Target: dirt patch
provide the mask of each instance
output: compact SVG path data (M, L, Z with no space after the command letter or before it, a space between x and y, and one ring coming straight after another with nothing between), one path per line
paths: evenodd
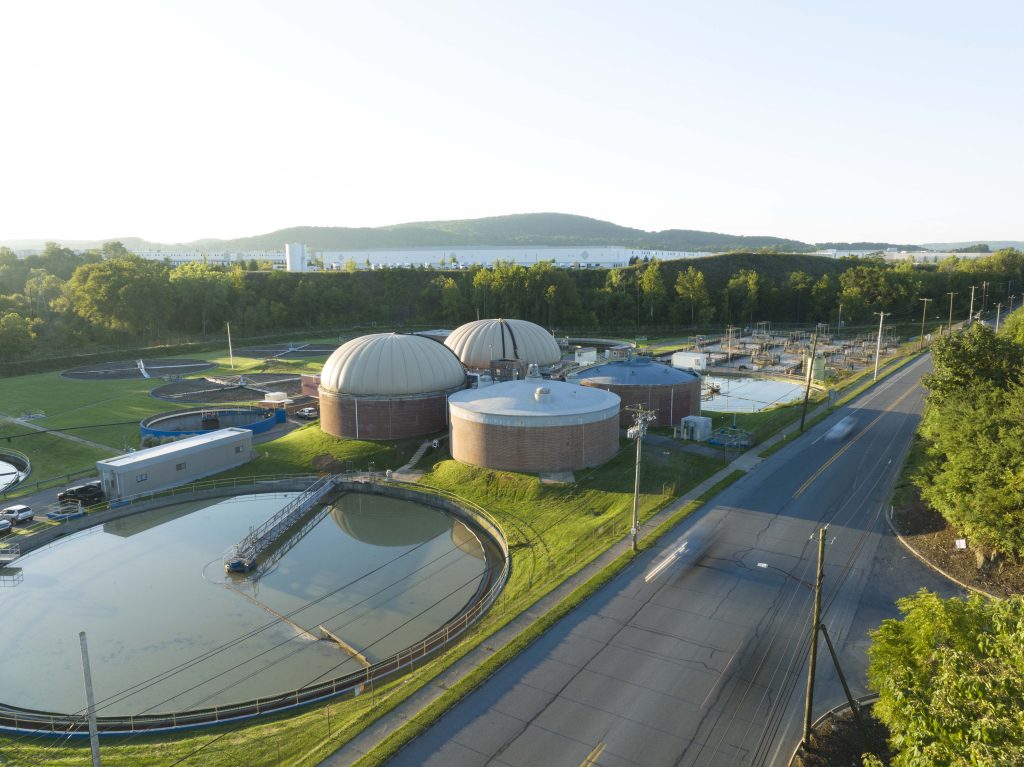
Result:
M81 380L121 380L145 378L137 360L98 363L65 370L60 375L66 378ZM208 361L193 359L142 359L141 361L149 377L156 378L175 376L193 375L212 368L216 365Z
M905 506L894 510L892 523L910 545L925 559L961 582L998 596L1005 596L1024 593L1024 565L1018 562L1004 561L996 568L987 573L978 570L976 559L976 553L969 540L967 549L956 549L956 540L963 537L959 532L950 527L944 518L924 503L915 492L912 501Z
M892 756L887 743L889 730L872 716L870 707L861 708L860 716L867 734L866 739L855 722L852 712L848 709L826 719L812 732L810 750L799 750L791 763L791 767L862 767L861 755L869 751L880 757L886 765Z

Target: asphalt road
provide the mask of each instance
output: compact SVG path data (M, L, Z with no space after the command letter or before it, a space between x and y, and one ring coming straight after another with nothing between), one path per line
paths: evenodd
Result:
M801 734L818 526L828 524L824 589L824 619L856 696L865 692L867 630L898 614L893 601L924 586L948 596L959 591L904 553L887 530L883 519L902 459L918 421L924 394L917 384L927 362L916 361L766 461L667 537L669 542L643 554L622 573L391 760L391 764L454 767L477 765L786 765ZM843 699L824 644L820 648L814 711L821 712ZM847 414L856 417L857 427L842 441L830 441L824 434Z

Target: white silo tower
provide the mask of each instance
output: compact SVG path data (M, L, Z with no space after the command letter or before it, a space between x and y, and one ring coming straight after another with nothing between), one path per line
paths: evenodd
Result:
M287 272L303 272L307 271L306 249L304 244L300 243L287 243L285 246L286 266Z

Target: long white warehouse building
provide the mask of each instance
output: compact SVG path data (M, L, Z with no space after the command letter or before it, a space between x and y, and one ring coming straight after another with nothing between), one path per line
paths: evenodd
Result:
M244 464L253 458L253 432L247 429L230 427L96 462L105 495L112 501L175 487Z

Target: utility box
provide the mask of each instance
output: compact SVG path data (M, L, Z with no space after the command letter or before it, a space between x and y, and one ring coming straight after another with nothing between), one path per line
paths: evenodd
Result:
M253 458L253 432L247 429L231 427L197 435L170 443L140 450L113 458L95 462L106 495L112 502L185 484L244 464Z
M712 432L712 418L703 416L686 416L680 420L680 435L682 439L704 442L710 439Z
M703 352L676 352L672 354L671 367L684 370L703 371L707 370L706 356Z

